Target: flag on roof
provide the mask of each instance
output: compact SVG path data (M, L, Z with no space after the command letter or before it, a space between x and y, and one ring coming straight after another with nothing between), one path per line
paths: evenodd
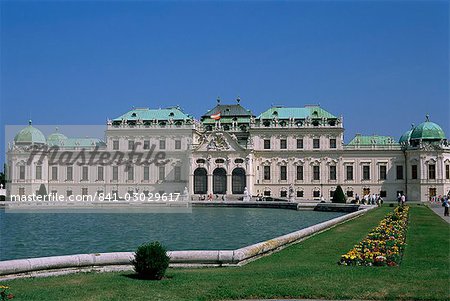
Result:
M210 116L210 117L215 120L219 120L221 117L221 113L219 112L217 113Z

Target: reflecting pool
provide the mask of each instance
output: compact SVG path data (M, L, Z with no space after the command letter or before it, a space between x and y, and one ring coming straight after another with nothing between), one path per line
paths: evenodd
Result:
M0 260L84 253L92 253L126 251L134 251L138 245L146 242L159 240L170 250L194 250L235 249L282 235L343 215L345 213L288 210L282 209L248 208L201 208L193 208L192 213L137 213L133 214L105 213L8 213L0 209Z

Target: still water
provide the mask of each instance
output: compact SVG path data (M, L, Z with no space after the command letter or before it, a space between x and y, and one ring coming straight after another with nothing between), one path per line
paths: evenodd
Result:
M126 251L134 251L138 245L146 242L159 240L170 250L196 250L235 249L266 240L285 234L343 215L345 213L305 211L299 211L279 209L249 208L193 208L192 213L137 213L133 214L103 213L8 213L0 209L0 260L84 253L92 253Z

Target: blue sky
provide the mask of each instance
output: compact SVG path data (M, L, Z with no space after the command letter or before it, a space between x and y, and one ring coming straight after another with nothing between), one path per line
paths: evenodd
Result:
M334 114L344 116L345 136L347 143L356 133L393 135L397 138L414 123L422 122L426 113L445 130L448 138L450 133L449 82L449 5L447 1L346 1L226 2L216 1L184 2L118 1L114 2L64 1L1 1L1 80L0 93L1 127L10 124L26 124L30 116L35 124L104 124L107 118L115 118L133 107L161 107L179 105L192 115L199 116L215 105L217 95L225 102L232 102L239 94L241 103L257 115L272 105L299 106L317 103ZM4 144L4 135L2 130L0 141ZM0 162L5 159L2 152Z

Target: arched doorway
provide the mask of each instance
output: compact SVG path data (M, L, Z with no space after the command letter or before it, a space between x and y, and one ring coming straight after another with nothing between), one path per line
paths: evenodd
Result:
M194 172L194 194L207 194L207 173L206 169L202 168L197 168Z
M235 168L232 173L232 193L235 194L243 194L246 186L246 179L245 170L242 168Z
M225 169L221 168L216 168L213 173L213 193L216 194L226 194L227 184L227 177Z

